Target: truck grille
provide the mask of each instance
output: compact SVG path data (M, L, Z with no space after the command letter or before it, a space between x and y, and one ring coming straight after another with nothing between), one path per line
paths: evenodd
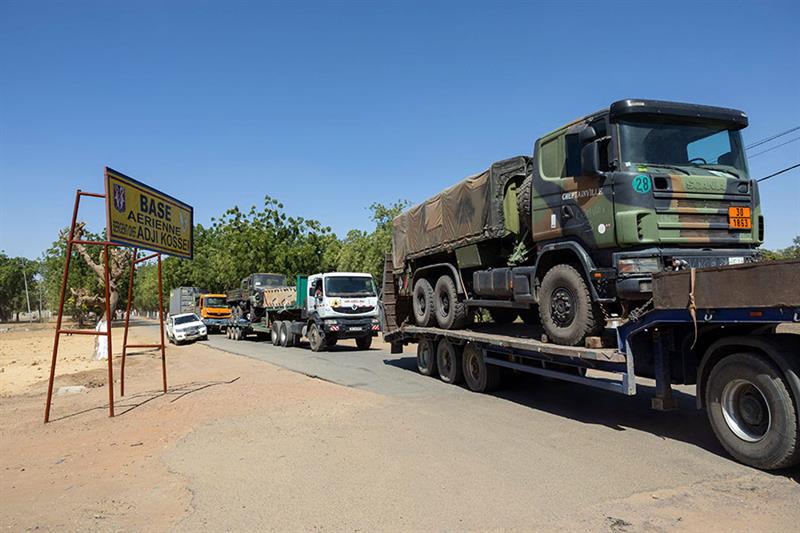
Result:
M655 193L655 208L659 233L661 242L737 242L749 240L750 230L737 230L729 228L728 212L730 207L752 207L750 195L722 195L718 198L691 198L692 193L681 193L681 197L676 197L668 193Z
M340 313L347 314L358 314L370 312L374 310L374 306L361 306L353 308L352 306L339 306L335 307L332 307L333 311Z

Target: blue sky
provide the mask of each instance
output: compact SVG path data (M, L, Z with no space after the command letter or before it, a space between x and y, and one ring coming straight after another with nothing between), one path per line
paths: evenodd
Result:
M796 39L799 2L542 3L344 2L340 3L194 2L45 2L0 0L0 249L11 255L38 256L69 221L75 188L101 192L103 166L109 165L194 205L196 221L205 224L231 206L259 204L266 193L281 200L290 214L321 220L341 235L351 228L370 228L368 204L404 198L416 203L498 159L531 152L534 139L566 122L626 97L676 100L741 108L749 113L751 125L744 133L746 144L800 124L800 47ZM784 247L799 233L800 171L762 182L762 202L767 221L767 247ZM759 177L800 161L800 141L751 159L751 175ZM101 201L83 212L95 231L103 228Z

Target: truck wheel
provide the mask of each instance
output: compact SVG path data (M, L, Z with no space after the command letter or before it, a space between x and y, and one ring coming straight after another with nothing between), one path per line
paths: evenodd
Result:
M462 347L454 344L446 339L439 342L437 349L437 357L436 355L437 366L441 380L446 383L453 384L460 384L463 380L463 374Z
M372 335L356 338L356 345L359 350L366 350L370 349L372 342Z
M581 344L587 336L597 333L601 326L599 318L602 314L597 304L592 301L588 286L579 272L570 265L561 264L553 267L545 274L540 290L539 312L542 325L550 340L558 344L572 346Z
M275 346L280 346L280 331L281 321L274 321L271 326L270 334L271 342Z
M426 376L432 376L437 372L435 343L432 339L424 338L419 340L417 347L417 366L420 373Z
M706 401L708 417L715 434L722 445L737 461L760 469L771 470L789 467L800 463L800 432L796 408L786 379L779 369L765 358L753 353L737 353L725 357L712 368L706 386Z
M419 278L414 285L413 298L413 311L416 324L422 327L428 327L433 325L434 321L434 291L429 281L424 278Z
M279 334L279 340L280 346L285 347L291 347L291 333L290 329L291 325L289 321L283 321L280 323Z
M475 392L490 392L494 390L499 386L500 378L500 368L496 366L486 364L484 358L482 350L475 343L469 342L464 346L463 353L463 374L468 387Z
M319 352L324 350L326 346L322 334L316 324L311 324L313 325L309 326L307 336L309 341L310 347L313 352Z
M496 324L508 324L512 323L516 319L518 315L518 311L514 309L498 308L491 308L488 310L493 322Z
M463 327L467 324L468 309L465 303L459 301L455 283L452 277L448 275L442 275L437 282L434 291L434 307L437 323L443 329L458 329Z

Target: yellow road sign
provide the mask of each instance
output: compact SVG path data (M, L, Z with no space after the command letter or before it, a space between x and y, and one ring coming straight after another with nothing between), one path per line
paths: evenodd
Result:
M105 172L107 226L107 239L112 242L191 259L193 255L193 207L110 168L106 167Z

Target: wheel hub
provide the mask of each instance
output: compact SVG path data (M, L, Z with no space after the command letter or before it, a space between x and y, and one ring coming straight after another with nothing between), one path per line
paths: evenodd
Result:
M552 294L550 305L551 317L555 324L559 327L567 327L573 322L575 315L575 308L573 295L569 290L563 287L558 287Z
M735 379L726 384L721 394L721 404L723 416L730 430L738 437L747 442L758 442L766 436L771 426L771 414L769 406L763 393L754 383L744 379Z

